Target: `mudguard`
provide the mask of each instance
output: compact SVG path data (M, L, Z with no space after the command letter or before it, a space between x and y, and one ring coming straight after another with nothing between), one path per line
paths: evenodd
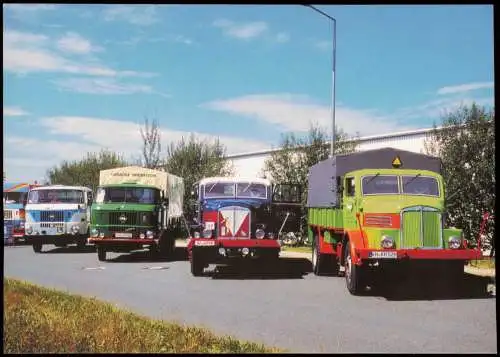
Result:
M352 260L354 264L359 265L361 264L361 260L356 252L356 249L363 248L365 248L365 245L364 232L363 232L359 230L349 230L345 232L347 236L351 246L351 254Z

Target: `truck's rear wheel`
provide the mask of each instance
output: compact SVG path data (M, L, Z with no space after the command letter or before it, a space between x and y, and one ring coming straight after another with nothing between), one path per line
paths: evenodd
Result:
M77 244L77 249L80 250L84 250L86 246L87 240L85 237L82 237L78 239Z
M203 261L193 252L191 258L191 272L193 276L200 276L203 274L204 266L205 265Z
M97 249L98 260L101 261L106 261L106 257L107 253L105 247L102 246L98 246Z
M33 246L33 251L36 253L40 253L42 250L42 244L40 243L33 243L32 248Z
M354 295L359 295L362 291L364 287L363 284L363 268L354 264L353 265L351 254L351 245L349 242L346 249L345 266L345 270L346 286L349 292Z

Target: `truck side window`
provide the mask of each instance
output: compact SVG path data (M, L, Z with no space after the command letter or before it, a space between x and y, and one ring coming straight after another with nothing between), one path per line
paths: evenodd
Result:
M92 204L93 200L93 193L91 192L87 192L87 204L90 205Z
M347 179L346 177L346 182L347 196L354 196L355 194L355 182L353 177L348 177Z

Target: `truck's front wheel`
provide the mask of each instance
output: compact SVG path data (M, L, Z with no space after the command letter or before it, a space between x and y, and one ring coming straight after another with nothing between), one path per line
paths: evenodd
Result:
M345 263L345 271L346 285L349 292L354 295L359 295L364 287L363 284L363 268L353 263L351 253L351 245L349 242L346 250Z
M36 253L40 253L42 250L42 244L40 243L33 243L32 248L33 246L33 251Z
M107 253L105 247L101 246L98 246L97 248L98 260L101 261L106 261L106 257Z
M194 254L194 252L192 252L191 261L191 272L193 276L200 276L203 274L204 264L203 262L197 254Z
M81 251L85 249L87 241L87 239L84 235L83 237L80 237L77 242L77 249Z

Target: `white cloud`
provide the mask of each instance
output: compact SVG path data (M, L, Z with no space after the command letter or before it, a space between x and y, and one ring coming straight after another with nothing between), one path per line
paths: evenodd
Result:
M85 58L71 59L65 57L51 48L52 41L45 35L8 30L3 33L4 38L3 49L3 67L4 71L22 74L37 72L70 73L75 74L82 74L94 76L113 77L128 77L132 76L143 77L150 77L156 75L152 73L146 73L127 70L125 71L118 71L98 63L92 62Z
M3 8L9 10L19 12L32 12L44 10L52 10L56 9L56 5L50 4L3 4Z
M261 21L244 23L237 24L229 20L225 19L221 19L214 21L213 25L216 27L222 28L225 34L228 36L240 39L250 39L258 37L264 34L268 29L267 23Z
M93 52L102 51L102 48L98 46L93 46L91 42L83 37L77 33L73 32L68 32L57 41L57 46L61 51L66 52L80 54L87 54Z
M5 117L24 116L31 114L21 108L16 106L13 107L3 107L3 116Z
M158 94L164 97L170 97L169 95L155 91L152 87L148 85L128 83L121 83L112 78L67 78L53 81L61 90L90 94L120 94L125 95L137 93Z
M331 109L327 106L321 105L314 102L307 96L290 94L251 95L225 100L217 100L201 105L210 109L253 118L262 122L276 125L284 130L289 131L303 132L308 130L311 123L316 123L331 130L332 124ZM356 109L336 105L336 126L342 129L350 135L360 134L367 135L397 130L406 130L412 127L400 124L389 117L377 114L373 111Z
M158 17L156 13L156 7L153 5L111 5L103 12L104 20L107 21L124 21L134 25L144 26L151 25L159 21Z
M475 83L471 83L453 86L448 86L440 88L437 92L437 94L441 95L450 94L463 93L481 89L487 89L494 88L494 82L473 82Z
M290 37L288 33L284 32L279 32L275 37L275 41L280 43L284 43L289 41L290 39Z

